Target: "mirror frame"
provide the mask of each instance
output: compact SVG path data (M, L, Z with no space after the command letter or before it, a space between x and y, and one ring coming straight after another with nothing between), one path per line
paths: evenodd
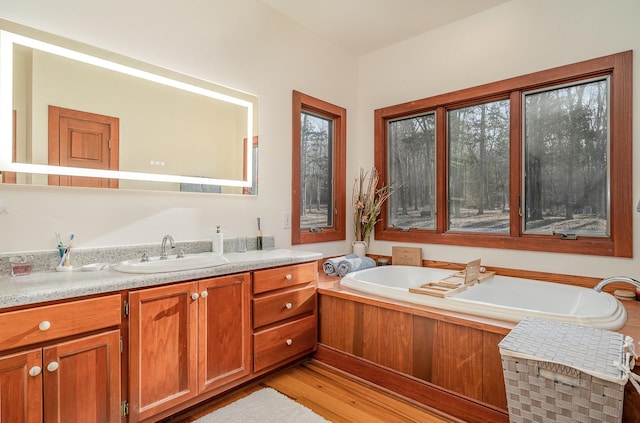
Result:
M258 108L256 96L123 56L8 21L0 19L0 93L11 93L7 95L0 95L0 171L39 174L108 178L141 181L162 182L226 186L233 187L252 187L253 175L254 134L254 108ZM234 104L246 108L247 116L246 158L243 171L243 180L221 179L113 170L106 170L13 162L13 73L13 48L15 44L22 45L125 74Z

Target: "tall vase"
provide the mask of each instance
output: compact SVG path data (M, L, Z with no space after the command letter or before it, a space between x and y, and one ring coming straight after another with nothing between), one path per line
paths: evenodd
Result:
M366 242L364 241L353 241L352 245L352 249L353 253L361 257L367 256L366 255Z

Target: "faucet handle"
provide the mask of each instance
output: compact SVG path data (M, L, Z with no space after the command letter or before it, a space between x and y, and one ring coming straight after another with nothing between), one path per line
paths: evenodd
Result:
M140 260L140 262L148 262L149 260L148 252L146 251L144 251L142 256Z
M184 258L185 256L185 251L184 247L180 247L179 250L178 255L177 253L177 258Z

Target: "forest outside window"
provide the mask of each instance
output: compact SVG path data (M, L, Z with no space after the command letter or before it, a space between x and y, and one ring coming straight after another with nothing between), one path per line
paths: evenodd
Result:
M608 172L609 138L608 124L609 120L609 79L605 78L592 81L524 94L525 200L524 228L526 233L547 233L551 230L583 236L609 236L609 223L608 196L610 190Z
M339 107L299 92L293 91L293 133L292 224L292 244L301 244L345 239L345 173L346 109Z
M376 226L376 239L400 242L415 242L632 257L631 228L633 207L631 184L631 71L632 55L630 51L451 93L376 110L375 115L376 168L384 169L381 182L399 187L382 214L382 224Z

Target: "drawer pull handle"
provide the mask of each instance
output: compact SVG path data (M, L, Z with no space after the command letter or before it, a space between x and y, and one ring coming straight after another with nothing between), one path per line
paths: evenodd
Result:
M45 331L49 329L51 327L51 323L50 322L45 320L40 323L38 327L41 331Z
M200 294L202 298L206 298L208 295L208 291L204 290L206 291L202 291L202 293Z
M286 344L287 346L291 346L293 344L293 340L289 338L289 339L286 340Z
M288 302L285 304L285 308L289 310L291 310L293 306L292 303Z
M50 372L53 372L57 370L59 367L59 366L58 362L52 361L54 362L50 362L47 366L47 370Z
M286 274L285 277L286 280L292 280L292 275L290 274Z
M198 299L199 298L199 294L197 293L193 293L191 296L192 300L194 300L194 301Z
M38 366L33 366L29 371L29 375L33 377L38 376L41 372L42 369Z

